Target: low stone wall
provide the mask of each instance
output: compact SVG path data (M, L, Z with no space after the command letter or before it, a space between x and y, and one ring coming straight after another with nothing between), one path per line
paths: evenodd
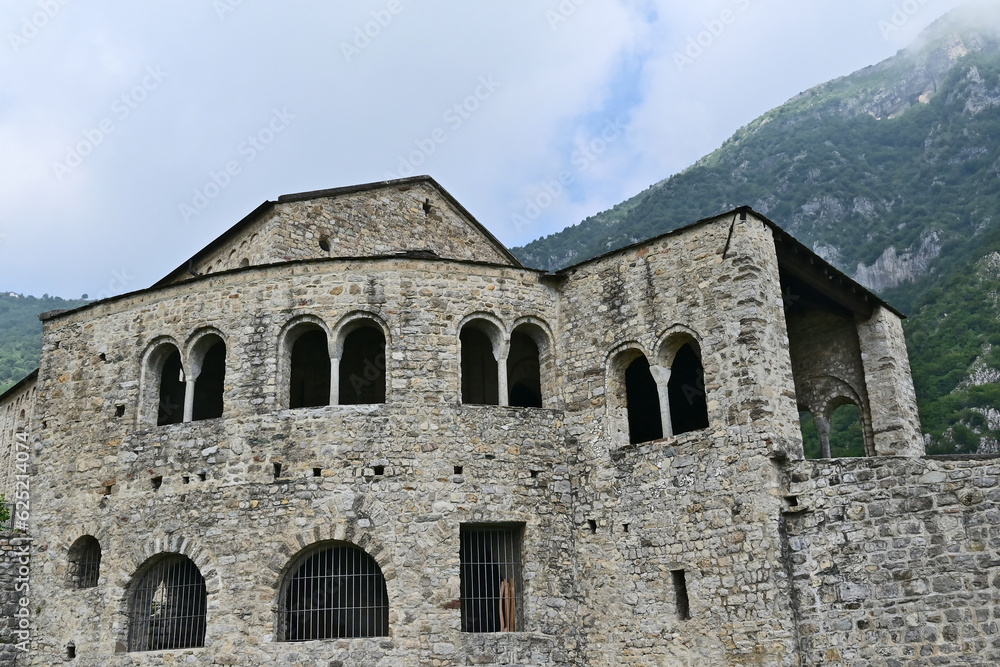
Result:
M25 590L25 582L20 570L25 550L30 548L31 540L27 537L13 536L9 533L0 534L0 667L13 667L24 662L18 659L25 654L25 638L16 633L19 622L19 614L23 615L21 600L30 598L30 590Z
M942 664L988 666L1000 663L1000 457L974 457L878 458L802 461L791 466L784 522L787 538L786 561L792 576L802 664L896 667L919 667Z

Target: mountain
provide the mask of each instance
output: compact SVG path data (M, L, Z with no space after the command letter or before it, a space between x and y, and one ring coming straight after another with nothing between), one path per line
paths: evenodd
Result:
M929 26L913 45L880 63L806 91L735 132L721 147L682 172L656 184L631 199L563 231L513 250L525 265L556 269L676 228L713 214L747 204L771 218L823 257L912 316L905 322L921 416L930 453L995 451L1000 437L1000 345L998 309L1000 246L1000 5L996 1L965 4Z
M46 311L74 308L84 304L86 300L67 300L46 295L40 298L25 296L11 292L0 292L0 393L4 392L27 375L37 367L40 359L42 325L37 315Z

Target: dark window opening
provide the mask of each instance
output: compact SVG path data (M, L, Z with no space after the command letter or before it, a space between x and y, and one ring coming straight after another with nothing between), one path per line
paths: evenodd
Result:
M316 467L312 469L313 477L321 477L322 475L322 469L318 467Z
M596 520L590 519L587 520L588 526L592 534L596 534L597 530L597 524Z
M100 361L105 362L107 361L106 353L103 353L103 352L99 354L99 357Z
M668 396L672 429L674 436L708 427L707 405L704 380L704 374L699 354L690 343L682 346L677 352L672 365L668 386Z
M678 616L681 620L687 620L691 618L688 594L684 570L675 570L671 572L675 594L677 612Z
M69 552L70 572L72 582L76 589L92 588L98 585L102 552L98 539L88 535L80 538L74 543Z
M384 475L385 468L381 465L377 465L373 466L373 472L375 476L380 476Z
M339 368L339 403L343 405L369 404L384 403L386 395L386 373L385 336L379 328L372 326L363 326L348 333L344 340L343 353Z
M491 632L514 631L522 629L521 607L521 549L523 526L484 525L474 526L462 525L460 531L460 561L462 632Z
M129 617L128 651L150 651L200 647L204 645L206 622L207 595L205 582L196 565L184 555L172 555L159 558L143 575L132 594Z
M203 472L199 473L198 474L199 481L205 482L207 478L207 474Z
M160 373L160 382L158 398L158 408L157 425L176 424L183 421L186 384L184 380L180 354L175 348L167 357L163 363Z
M456 475L462 475L463 473L463 466L454 466L453 469L453 473Z
M330 383L331 367L327 335L322 329L312 329L299 335L292 346L290 366L289 408L316 407L330 405Z
M195 382L192 418L194 421L221 417L223 412L223 400L225 376L226 350L225 343L221 340L217 340L205 353L202 361L201 370Z
M460 333L461 351L462 402L466 404L499 405L498 389L498 365L493 353L493 345L488 335L482 331L470 326L465 326Z
M648 360L641 355L630 363L625 372L626 397L629 428L629 440L632 444L659 439L663 437L660 403L656 384L650 372Z
M162 476L158 476L151 478L151 484L153 490L157 490L161 487L162 483Z
M328 252L332 249L329 241L329 236L324 235L319 238L319 246L323 251Z
M273 479L279 479L281 475L282 467L282 463L275 462L273 465Z
M293 565L284 586L279 614L281 629L281 641L298 641L358 637L388 636L389 605L386 584L381 570L373 558L360 549L352 546L331 546L306 555Z
M539 349L537 344L531 336L523 332L515 330L511 336L507 366L509 393L509 405L515 407L542 407L540 372Z
M183 477L182 475L182 483L185 484L189 484L190 482L190 478L188 475L184 475Z
M115 414L116 418L120 418L124 416L125 412L125 405L116 405L115 410Z
M75 659L76 655L76 648L74 644L68 644L66 648L66 659L70 660Z

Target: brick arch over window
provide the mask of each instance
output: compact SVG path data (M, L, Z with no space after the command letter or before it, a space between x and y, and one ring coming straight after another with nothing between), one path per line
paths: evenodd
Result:
M347 542L331 540L310 545L297 554L289 564L279 586L278 613L278 635L281 641L301 641L344 638L389 636L389 607L386 581L382 571L375 559L359 547Z
M542 321L535 318L524 318L516 323L510 335L506 365L506 383L508 387L508 404L515 407L543 407L551 398L554 393L553 381L555 361L551 335L547 326Z
M190 557L177 553L153 555L139 566L127 590L128 608L127 651L150 651L189 648L204 646L206 631L207 601L207 586L199 568Z
M459 328L461 398L462 404L497 405L506 405L508 401L506 366L507 349L504 344L503 325L496 317L485 313L476 313L465 318Z
M161 337L154 340L147 348L142 357L140 377L141 392L140 407L140 421L149 424L162 425L180 423L184 420L184 412L187 389L186 374L184 368L179 346L175 340L169 337Z
M188 353L190 372L185 408L185 421L196 421L221 417L224 411L224 402L227 348L225 340L219 331L212 330L204 330L196 333L189 342Z
M663 430L660 393L654 376L655 368L650 365L646 353L638 343L626 343L612 353L608 366L607 388L606 392L612 441L619 445L649 441L663 437Z
M83 535L75 541L68 551L68 577L70 584L73 588L82 589L96 587L99 581L102 550L98 539L91 535Z
M341 405L377 404L386 402L388 391L388 357L387 352L390 342L388 328L382 320L371 312L359 311L344 316L337 325L332 359L334 371L337 401Z
M331 359L330 332L325 322L320 318L310 315L302 315L286 323L279 336L278 404L284 408L318 407L330 405L334 385L331 379Z
M658 367L655 371L660 392L664 433L668 435L678 435L709 427L706 389L700 342L693 332L685 328L675 326L663 336L657 355Z

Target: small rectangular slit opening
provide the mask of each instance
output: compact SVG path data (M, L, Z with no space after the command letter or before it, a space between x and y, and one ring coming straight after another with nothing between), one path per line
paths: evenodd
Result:
M588 519L587 522L590 530L592 534L596 534L597 530L597 524L596 520L592 519Z
M375 465L377 466L373 466L373 471L375 476L380 476L384 475L384 470L385 470L384 466L380 465Z
M273 465L273 478L276 479L280 478L282 467L282 463L275 462Z
M453 471L455 475L462 475L464 470L463 466L453 466Z
M202 472L198 474L199 481L205 482L207 478L207 474L204 472Z
M153 490L157 490L161 487L163 479L162 476L156 476L151 478L151 482Z
M322 475L322 469L318 467L314 467L312 470L312 476L315 477L321 477Z
M184 475L183 477L182 475L182 483L185 484L189 484L190 482L190 478L188 475Z
M675 593L677 613L680 620L688 620L691 618L689 600L686 584L685 570L673 570L671 573Z

